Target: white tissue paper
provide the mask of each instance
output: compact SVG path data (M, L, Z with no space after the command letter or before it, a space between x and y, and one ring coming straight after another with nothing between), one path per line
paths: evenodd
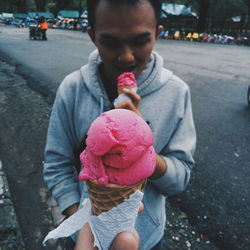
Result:
M92 215L91 208L90 200L89 199L85 199L82 204L84 206L67 219L62 222L57 228L48 233L43 242L44 247L46 242L46 241L50 239L56 239L64 237L68 237L76 232L81 229L84 224L89 221Z
M80 230L85 223L89 222L92 232L94 236L94 246L96 246L101 250L108 250L115 236L121 232L126 231L132 231L134 228L135 222L143 195L141 191L137 190L137 191L130 195L129 199L125 200L117 206L106 212L104 212L97 216L92 215L91 208L90 200L86 198L83 202L83 207L70 217L66 220L61 223L57 228L52 231L48 233L43 242L45 246L46 241L50 239L56 239L69 236Z
M113 103L115 106L125 100L130 99L130 98L127 94L123 93L119 95L113 102ZM137 91L137 87L132 88L130 89L136 93Z

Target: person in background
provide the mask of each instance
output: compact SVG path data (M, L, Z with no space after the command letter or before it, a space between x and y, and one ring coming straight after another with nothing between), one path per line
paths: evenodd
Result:
M42 40L47 40L46 32L48 28L48 26L46 20L44 16L41 16L41 17L39 21L39 27L42 34Z
M78 20L76 19L75 18L73 24L74 30L77 30Z
M90 54L87 64L65 78L58 89L51 115L45 151L44 178L63 214L70 216L78 210L80 201L89 196L84 182L79 182L76 167L79 160L80 147L92 122L102 113L113 108L128 109L142 117L151 127L154 137L154 148L156 152L156 169L145 186L143 199L144 209L137 215L134 232L123 232L117 236L112 244L112 248L117 250L121 244L124 249L160 249L166 222L166 197L171 196L184 191L189 182L192 168L194 164L193 155L196 143L196 136L192 112L191 100L189 87L169 70L165 69L163 59L153 48L162 29L159 25L161 14L161 0L87 0L89 26L87 31L97 49ZM117 96L117 77L124 72L133 72L137 81L137 93L124 88L124 92L132 98L123 102L114 107L113 102ZM79 232L76 248L75 247L76 236L67 239L67 249L93 249L93 236L88 223Z

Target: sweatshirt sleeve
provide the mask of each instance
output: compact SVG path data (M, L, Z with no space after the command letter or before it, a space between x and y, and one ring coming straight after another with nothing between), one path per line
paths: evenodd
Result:
M184 106L182 116L177 123L177 125L169 141L160 154L165 160L167 165L167 170L163 176L156 180L151 180L151 183L161 192L165 195L168 196L174 195L183 191L184 191L189 182L191 170L194 164L193 156L196 144L196 135L193 118L192 111L190 93L189 88L186 92Z
M80 202L79 184L75 168L74 141L73 121L72 117L71 103L66 106L62 96L62 91L59 87L52 110L47 137L47 141L45 149L45 160L43 173L45 182L47 183L49 189L52 193L52 195L58 204L61 211L62 212L70 206Z

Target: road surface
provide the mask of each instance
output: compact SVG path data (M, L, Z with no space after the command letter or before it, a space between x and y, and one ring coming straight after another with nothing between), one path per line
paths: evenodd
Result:
M190 42L165 40L159 40L155 48L164 58L166 67L185 80L190 87L191 91L194 117L198 136L197 149L195 155L196 165L193 171L190 183L186 192L178 196L169 198L171 208L180 209L181 213L178 218L185 218L193 228L197 241L203 240L210 244L207 249L249 249L250 241L250 184L249 180L250 172L250 110L247 104L247 89L250 83L250 47L220 45ZM32 41L28 39L28 29L16 29L12 27L0 26L0 50L2 59L15 66L12 71L25 79L33 92L34 96L30 95L25 87L19 86L19 95L9 91L7 97L0 99L5 104L7 99L13 98L13 104L0 110L5 122L2 123L0 133L1 144L0 157L5 168L14 194L19 188L29 199L30 191L26 195L21 182L14 188L17 171L13 170L13 164L18 164L14 167L22 170L24 164L34 165L34 170L20 175L23 182L26 177L35 187L37 180L41 181L41 164L43 159L42 152L45 141L48 116L55 93L58 86L65 75L77 69L87 62L88 55L94 48L86 34L80 32L57 30L49 30L47 34L49 41ZM174 217L169 227L179 227L171 237L170 241L178 243L179 239L185 238L183 249L196 249L194 243L183 232L181 224L174 225ZM8 141L14 135L18 138L26 138L25 141ZM32 152L32 145L36 145L36 139L39 143L39 151ZM44 190L44 200L50 199ZM22 204L20 198L16 195L17 203ZM45 224L42 233L47 229ZM16 117L9 115L14 112ZM47 210L41 206L40 210ZM198 249L205 249L204 245ZM16 153L13 157L10 153ZM42 196L40 187L40 198ZM46 212L47 217L50 211ZM18 127L19 123L23 125Z

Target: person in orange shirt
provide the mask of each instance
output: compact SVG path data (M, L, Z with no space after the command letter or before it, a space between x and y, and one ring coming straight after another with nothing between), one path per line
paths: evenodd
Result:
M48 28L48 26L45 18L43 17L45 16L41 16L39 23L40 28L42 35L42 40L47 40L46 32Z

